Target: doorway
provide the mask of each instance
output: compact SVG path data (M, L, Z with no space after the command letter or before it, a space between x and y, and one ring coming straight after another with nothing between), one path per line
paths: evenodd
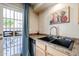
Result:
M23 25L22 27L23 21L23 13L18 11L6 8L3 8L3 55L6 56L20 55L22 51L22 33Z

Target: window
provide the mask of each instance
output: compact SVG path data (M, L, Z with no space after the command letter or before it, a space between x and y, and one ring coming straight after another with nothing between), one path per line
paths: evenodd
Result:
M13 10L5 8L3 8L3 36L4 36L3 40L4 44L3 42L3 50L4 48L3 52L4 50L3 54L6 56L11 56L16 54L20 54L22 50L22 28L23 30L22 26L22 22L23 20L22 16L22 12L20 12Z

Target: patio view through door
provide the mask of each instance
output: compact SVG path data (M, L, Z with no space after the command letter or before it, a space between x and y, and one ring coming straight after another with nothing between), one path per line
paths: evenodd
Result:
M12 10L7 8L3 8L3 55L6 56L19 55L21 54L22 50L22 33L23 25L22 27L23 21L23 17L21 16L23 16L22 12L16 11L17 10Z

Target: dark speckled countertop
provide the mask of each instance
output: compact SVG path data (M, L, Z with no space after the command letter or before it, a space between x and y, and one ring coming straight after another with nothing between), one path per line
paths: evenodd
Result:
M74 44L72 50L70 50L61 46L55 44L49 43L44 41L44 43L45 43L50 46L54 49L55 49L69 56L79 56L79 39L74 39ZM29 36L31 37L35 40L36 40L43 41L37 38L45 37L45 35L33 35Z

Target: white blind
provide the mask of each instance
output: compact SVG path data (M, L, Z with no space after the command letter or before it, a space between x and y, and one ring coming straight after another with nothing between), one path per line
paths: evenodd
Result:
M1 7L2 7L1 9L3 13L0 13L3 14L3 16L1 16L3 20L3 33L6 33L3 35L3 54L4 56L12 56L12 55L16 55L16 54L18 55L21 54L22 51L22 29L23 29L22 24L23 24L23 5L22 4L0 4ZM16 35L15 33L18 33L19 35ZM12 33L12 35L8 33ZM8 34L8 35L7 34ZM7 36L6 36L7 35ZM10 35L11 35L11 36Z

